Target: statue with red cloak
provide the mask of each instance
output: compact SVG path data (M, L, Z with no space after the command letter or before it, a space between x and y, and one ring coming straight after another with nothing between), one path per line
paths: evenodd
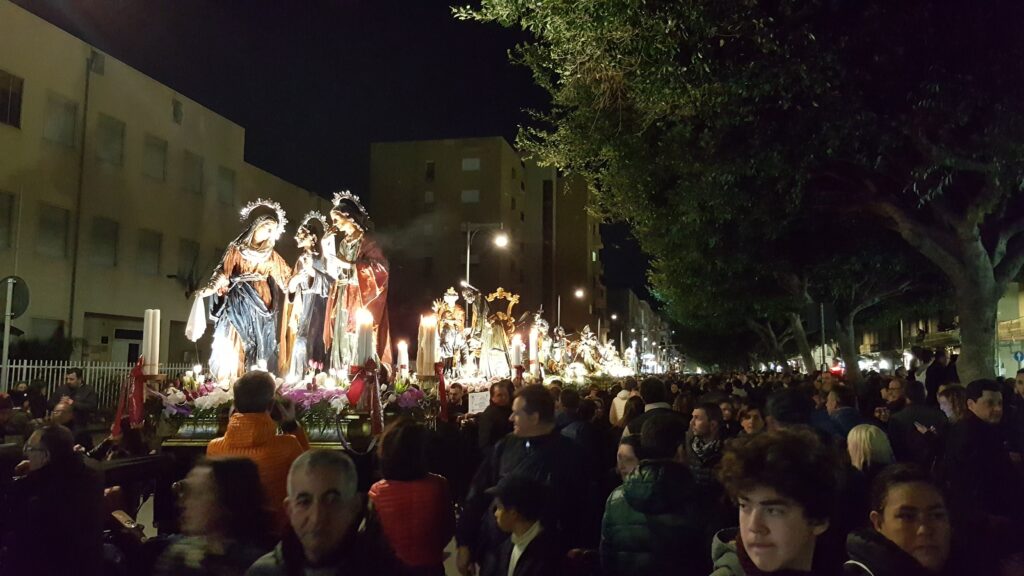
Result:
M357 311L365 308L372 316L378 364L390 365L392 361L387 304L389 273L388 261L372 232L372 223L367 212L357 196L346 191L335 193L330 218L332 223L321 241L327 272L333 282L328 294L324 327L324 345L329 350L330 366L340 374L348 374L352 366L362 364L363 359L355 359L357 324Z

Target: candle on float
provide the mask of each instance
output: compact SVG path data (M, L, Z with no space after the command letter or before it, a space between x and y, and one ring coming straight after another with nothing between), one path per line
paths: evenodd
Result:
M357 334L356 343L357 341L355 360L360 366L365 365L367 361L375 359L376 355L374 342L373 325L374 320L372 314L366 308L361 308L356 312Z
M513 367L522 366L523 364L523 346L521 336L518 334L514 334L511 345L511 363Z
M407 377L409 373L409 364L408 345L406 341L400 340L397 344L397 350L398 366L401 376Z
M153 335L151 339L151 351L152 359L151 366L153 375L159 374L160 356L160 339L161 317L161 313L160 309L152 309L153 317L152 325L153 329Z
M151 341L153 333L152 326L152 309L144 309L143 328L143 339L141 349L141 354L143 358L143 373L147 375L152 374L151 369L151 364L152 360L151 353Z
M530 373L535 376L539 373L539 361L538 357L539 349L539 334L537 328L535 327L531 329L529 336L529 359Z
M439 346L437 340L437 319L435 315L431 314L426 316L421 316L419 332L417 356L417 373L422 376L430 376L434 374L434 365L437 361L439 356Z

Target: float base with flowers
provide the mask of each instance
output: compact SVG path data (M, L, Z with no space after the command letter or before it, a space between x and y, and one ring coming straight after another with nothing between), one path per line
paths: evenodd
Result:
M288 382L278 377L277 399L295 407L297 419L313 446L364 452L373 446L373 440L388 421L401 416L408 416L433 426L438 415L439 405L436 387L427 382L417 382L415 376L400 376L390 385L378 374L376 365L371 362L347 378L324 372L310 373L300 382ZM150 414L157 419L164 446L205 446L211 439L224 435L233 400L230 380L215 381L197 368L185 373L162 391L151 393L161 401Z

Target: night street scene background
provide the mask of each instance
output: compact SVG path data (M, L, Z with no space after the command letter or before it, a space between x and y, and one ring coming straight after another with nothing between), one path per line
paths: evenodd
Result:
M939 0L533 0L312 0L307 2L178 0L0 0L0 574L449 574L469 575L1024 574L1024 107L1024 2Z

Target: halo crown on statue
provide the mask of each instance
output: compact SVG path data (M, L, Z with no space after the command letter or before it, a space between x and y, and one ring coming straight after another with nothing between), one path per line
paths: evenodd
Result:
M308 226L311 220L319 223L321 227L321 231L326 230L328 226L326 217L320 212L315 210L311 210L305 214L299 225L300 228Z
M358 197L346 189L345 191L334 192L331 213L336 212L343 215L354 222L358 226L365 231L372 229L372 222L366 209Z
M246 204L240 211L240 221L245 221L258 209L263 208L274 212L274 217L277 224L272 235L275 242L285 232L285 228L288 222L285 212L279 203L275 201L264 199L257 199Z

